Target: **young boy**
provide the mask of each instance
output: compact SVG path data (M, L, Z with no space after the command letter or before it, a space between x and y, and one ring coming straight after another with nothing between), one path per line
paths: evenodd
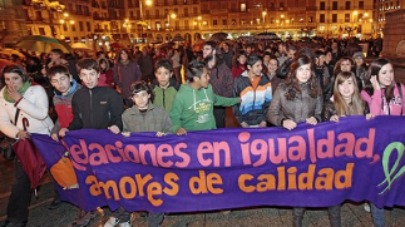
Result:
M76 92L72 99L73 114L74 118L67 128L62 128L59 132L59 136L64 137L69 130L88 129L107 129L116 134L120 133L122 129L122 124L121 115L124 109L122 100L118 93L111 89L106 87L98 87L98 79L100 74L100 70L97 61L93 59L83 59L78 62L80 79L82 80L83 87ZM88 105L92 103L92 107Z
M209 78L207 66L202 62L194 61L187 66L187 75L188 83L181 85L180 89L176 95L170 115L173 126L171 130L178 135L185 135L190 130L205 130L216 129L216 124L213 112L213 106L231 106L240 102L240 98L227 98L214 94L212 87L209 83Z
M255 127L266 127L267 124L266 119L266 114L272 98L272 88L268 77L262 74L262 70L263 66L261 57L255 54L253 54L248 57L247 64L247 70L235 80L234 84L233 93L234 97L239 97L243 100L240 105L234 106L233 112L242 128Z
M149 86L143 81L139 81L132 84L130 88L131 93L133 94L131 98L134 104L132 107L124 111L122 115L123 127L123 135L129 137L131 132L156 132L156 135L160 137L171 131L171 127L172 127L170 119L167 113L163 107L156 106L151 103L152 97L152 92ZM148 226L158 226L162 222L164 217L163 213L149 213L148 218ZM110 218L110 222L115 223L115 221Z
M155 73L156 81L154 81L154 85L153 92L154 94L153 105L163 107L167 113L170 113L174 99L179 87L176 81L173 77L173 67L168 59L161 59L156 62L155 67Z
M152 97L152 92L148 85L143 81L139 81L132 84L130 88L131 93L133 94L131 98L134 104L132 107L124 111L122 115L123 127L123 135L129 136L129 132L157 132L158 137L166 133L171 131L171 122L169 117L166 111L161 107L155 105L151 103Z
M73 118L73 115L71 101L74 94L81 86L73 79L68 70L65 66L61 65L57 65L52 67L48 71L48 76L50 83L54 88L53 102L57 117L55 124L51 132L51 138L56 141L59 141L59 129L68 127ZM54 209L58 207L61 203L56 193L54 200L48 207L48 209Z
M75 93L81 86L73 79L68 70L65 66L61 65L57 65L52 67L48 71L48 77L51 84L55 88L53 99L54 106L58 117L53 128L51 132L51 136L55 141L59 141L59 130L62 128L67 128L73 119L72 102L72 98Z
M124 109L122 99L116 91L107 87L101 87L97 86L100 73L99 65L95 59L81 59L78 63L80 79L82 80L83 86L73 95L72 102L73 118L68 127L65 127L59 130L59 136L64 137L69 130L88 129L104 129L108 128L111 132L117 134L121 132L123 126L122 124L121 115ZM72 224L72 226L86 226L90 221L96 217L96 213L93 211L89 212L81 211L79 216ZM124 212L123 211L120 220L129 226L129 214Z

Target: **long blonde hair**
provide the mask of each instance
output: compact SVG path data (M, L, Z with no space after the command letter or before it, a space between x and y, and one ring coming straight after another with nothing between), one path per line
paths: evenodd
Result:
M361 97L358 90L357 82L355 76L353 72L341 72L337 74L336 79L334 85L334 90L333 94L334 100L334 105L338 116L349 115L364 115L364 112L365 104L361 98ZM353 82L354 92L351 99L351 104L349 105L346 103L339 90L339 85L343 83L350 78L351 78Z

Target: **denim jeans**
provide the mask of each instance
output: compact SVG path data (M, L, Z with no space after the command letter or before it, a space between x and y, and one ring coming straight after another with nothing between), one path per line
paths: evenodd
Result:
M371 213L373 221L374 227L384 227L385 225L384 208L378 208L372 203L370 203Z
M341 222L340 207L340 203L339 205L328 207L328 212L329 216L330 224L331 227L341 227ZM293 226L296 227L301 227L302 225L303 216L304 216L306 208L301 208L293 208Z

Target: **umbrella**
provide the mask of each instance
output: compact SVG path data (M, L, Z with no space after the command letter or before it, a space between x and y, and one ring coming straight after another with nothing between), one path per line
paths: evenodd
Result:
M35 35L33 36L26 36L22 38L17 42L16 47L28 50L32 50L32 51L48 53L54 48L58 48L67 53L71 51L65 47L67 46L63 44L58 40L52 37L46 36Z
M147 23L143 21L139 21L135 23L138 25L140 25L144 27L148 27L149 26L148 23Z
M179 42L185 41L185 39L180 35L176 35L173 39L172 41Z
M87 50L91 50L91 48L89 48L86 44L79 42L77 43L73 43L71 46L72 49L76 49Z
M265 33L260 33L254 36L255 39L264 40L281 40L275 33L269 32L263 32Z
M19 161L24 171L28 176L30 180L31 184L31 188L33 189L39 186L40 181L46 170L46 165L31 139L19 139L13 146L14 150ZM29 124L27 117L22 119L25 131Z
M197 43L192 46L192 51L194 52L198 52L202 51L204 44L205 43Z
M160 49L165 48L169 49L176 45L174 42L169 42L161 44L157 47Z
M0 59L0 74L1 74L5 66L14 64L14 63L8 60L4 59Z
M160 44L164 41L160 40L152 40L151 43L155 45L156 44Z
M16 47L24 49L38 52L43 53L50 53L52 49L60 49L65 53L71 53L71 49L68 44L64 43L64 41L63 40L59 40L52 37L46 36L34 35L32 36L26 36L22 38L17 42Z
M6 48L1 50L0 49L0 54L2 54L10 56L14 54L18 56L23 59L25 58L25 55L23 54L19 51L14 49Z
M110 44L110 47L116 49L118 49L125 48L123 44L119 43L114 43Z
M228 36L228 33L222 32L217 32L219 33L214 33L210 38L210 40L212 40L220 42L224 41Z

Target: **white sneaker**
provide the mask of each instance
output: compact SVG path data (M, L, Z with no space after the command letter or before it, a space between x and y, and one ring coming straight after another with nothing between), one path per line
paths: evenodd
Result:
M102 226L105 227L113 227L117 226L118 222L119 224L119 219L118 219L114 217L110 217L107 222Z
M369 213L370 213L371 209L369 203L364 203L364 210Z
M122 222L124 223L120 223L119 222L118 227L131 227L130 223L128 222Z

